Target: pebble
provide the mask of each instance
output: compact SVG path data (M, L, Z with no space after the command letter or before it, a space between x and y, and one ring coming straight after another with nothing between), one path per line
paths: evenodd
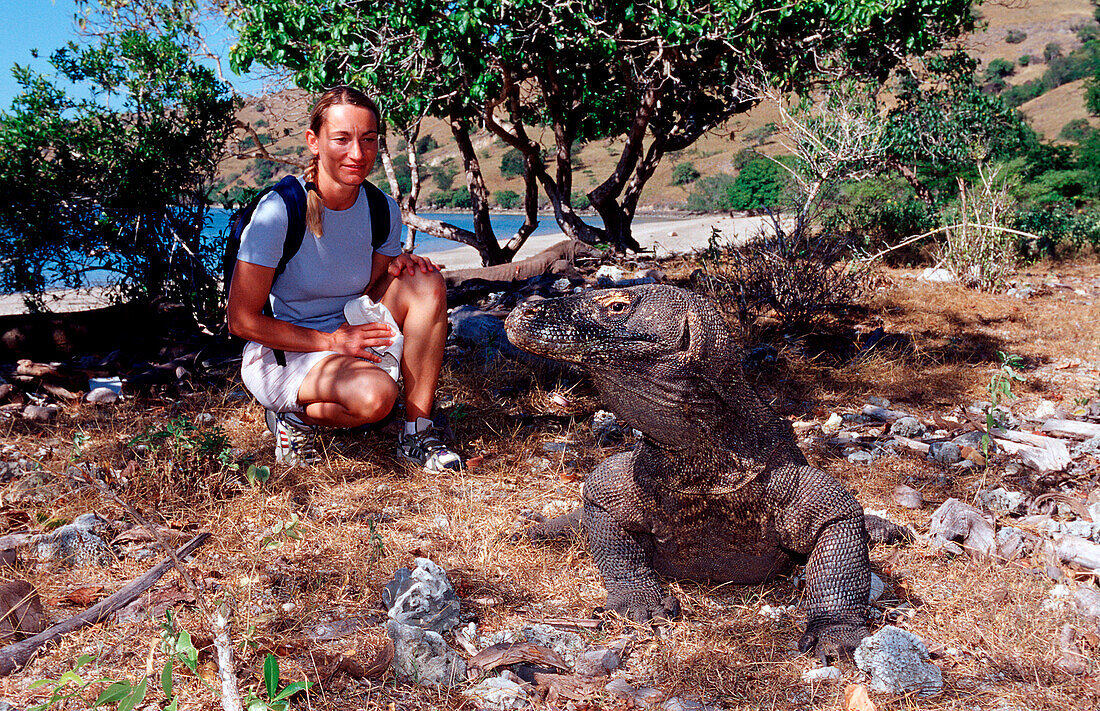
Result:
M890 434L910 438L915 438L924 433L925 429L923 425L917 418L910 416L906 416L898 419L893 422L890 427Z
M936 462L948 466L952 465L962 460L962 455L961 448L956 442L934 442L929 445L929 450L926 456L926 460Z
M110 404L118 401L119 397L118 393L111 389L106 387L101 387L90 390L84 398L88 402L102 404Z
M906 508L913 509L920 509L924 503L923 495L919 491L903 484L897 486L893 493L893 500L898 504Z
M875 457L869 452L863 451L856 451L848 455L847 459L850 463L860 465L870 465Z

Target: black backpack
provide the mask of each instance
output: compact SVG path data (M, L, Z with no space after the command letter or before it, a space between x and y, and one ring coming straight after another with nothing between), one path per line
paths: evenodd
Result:
M305 231L307 196L300 181L290 174L262 191L247 204L234 212L229 221L222 261L225 294L227 298L241 242L241 235L250 221L258 202L271 191L278 193L286 205L288 217L288 227L280 260L276 268L272 284L282 274L289 262L301 247ZM376 250L384 244L390 232L390 221L389 204L385 194L377 187L368 181L364 181L362 187L368 201L368 207L371 218L372 246Z

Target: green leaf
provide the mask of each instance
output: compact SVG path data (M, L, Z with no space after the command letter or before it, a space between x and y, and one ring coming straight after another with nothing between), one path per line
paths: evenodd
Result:
M277 657L273 654L268 654L264 663L264 677L266 690L269 698L274 698L277 692L280 672Z
M272 701L281 701L285 699L288 699L295 694L305 690L311 687L313 682L303 681L299 681L289 684L276 695L272 699Z
M132 690L130 694L119 703L116 711L131 711L145 698L147 683L147 679L143 678L141 682Z
M102 691L92 706L98 706L106 704L119 702L126 698L132 691L133 689L129 681L120 681L112 684Z
M172 662L170 658L165 664L161 674L161 686L166 698L173 698L173 685Z

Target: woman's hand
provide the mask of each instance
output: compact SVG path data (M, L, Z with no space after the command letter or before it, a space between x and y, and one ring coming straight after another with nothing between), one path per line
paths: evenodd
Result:
M382 348L392 345L394 334L390 326L383 322L356 325L344 324L331 334L332 342L331 350L341 354L364 359L373 362L380 362L382 358L370 349L375 348Z
M404 252L391 260L388 267L389 273L394 277L399 277L406 269L411 276L418 270L424 273L439 271L439 268L428 258L409 252Z

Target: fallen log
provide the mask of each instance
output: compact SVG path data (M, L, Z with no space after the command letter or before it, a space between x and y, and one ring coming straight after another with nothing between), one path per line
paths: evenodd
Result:
M1096 424L1074 420L1054 419L1049 419L1044 422L1042 430L1058 435L1086 438L1100 436L1100 424Z
M443 274L447 287L456 287L469 280L478 279L489 281L521 281L544 273L552 269L564 269L566 265L570 265L579 257L596 257L600 253L592 247L576 240L564 240L548 248L529 258L515 262L485 267L464 269L448 270L444 269Z
M131 602L147 590L173 566L171 558L166 558L146 573L133 581L112 595L84 611L57 624L34 636L0 649L0 676L6 676L20 669L27 664L40 647L55 640L65 634L104 621L110 614ZM175 553L179 559L190 554L205 542L212 534L205 532L197 535Z

